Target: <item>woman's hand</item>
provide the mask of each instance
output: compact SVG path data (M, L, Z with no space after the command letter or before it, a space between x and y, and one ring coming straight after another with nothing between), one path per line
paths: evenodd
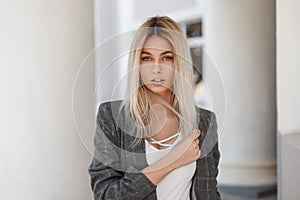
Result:
M167 156L169 160L170 159L173 170L188 164L200 158L201 152L199 148L199 141L198 137L199 137L201 133L200 130L196 130L196 131L191 134L191 135L186 137L176 144Z
M189 136L185 138L175 145L169 154L168 154L158 161L148 166L141 171L154 185L156 185L167 175L172 171L180 167L188 164L200 158L200 154L199 143L198 137L200 136L200 130L197 130Z

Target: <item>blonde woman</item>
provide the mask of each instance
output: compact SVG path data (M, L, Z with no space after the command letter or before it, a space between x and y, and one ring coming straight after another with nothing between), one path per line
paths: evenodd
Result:
M220 155L217 140L217 127L216 118L214 113L196 106L194 100L193 69L188 45L185 36L177 23L168 17L161 17L157 16L148 19L137 31L133 40L129 56L128 67L127 89L123 100L104 102L99 107L97 117L97 126L94 141L94 157L89 169L89 173L91 177L91 185L95 199L125 199L132 200L136 199L159 200L220 199L220 195L217 189L218 166Z

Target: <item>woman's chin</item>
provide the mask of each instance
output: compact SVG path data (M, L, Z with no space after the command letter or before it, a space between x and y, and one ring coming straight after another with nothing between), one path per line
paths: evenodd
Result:
M152 85L147 85L147 87L151 92L159 94L163 94L171 92L170 89L162 85L154 85L150 84Z

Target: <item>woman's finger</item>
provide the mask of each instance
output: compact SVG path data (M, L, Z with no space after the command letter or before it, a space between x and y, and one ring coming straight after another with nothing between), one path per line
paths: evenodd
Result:
M200 136L201 132L198 128L195 132L194 138L196 139L197 138Z

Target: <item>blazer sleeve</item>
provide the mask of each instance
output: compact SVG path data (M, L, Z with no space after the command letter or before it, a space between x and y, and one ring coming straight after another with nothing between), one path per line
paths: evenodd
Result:
M203 112L202 125L203 130L206 130L200 136L200 143L202 147L201 150L203 149L203 153L207 152L207 155L201 158L197 162L197 168L195 178L196 179L195 186L195 192L196 198L194 199L201 200L212 199L217 200L221 199L221 197L217 187L218 166L219 164L220 154L218 146L218 138L217 127L218 129L215 113L208 111ZM213 138L213 140L205 144L208 145L214 145L209 152L205 150L210 148L203 146L203 141L205 137Z
M144 198L155 190L156 186L142 173L138 169L131 165L126 169L122 169L122 163L120 159L120 132L117 131L116 127L110 107L111 104L104 103L99 106L96 123L96 132L94 138L94 156L89 168L89 173L91 180L91 187L94 194L94 199L99 200L105 199L131 200Z
M212 150L212 155L214 163L213 174L212 172L213 176L214 180L213 179L214 186L212 191L215 191L215 199L221 199L221 196L218 190L217 185L217 178L219 171L218 165L219 167L220 153L219 148L218 139ZM218 138L218 128L216 117L216 116L212 111L211 114L211 128L213 133L212 134L216 136L214 137Z

